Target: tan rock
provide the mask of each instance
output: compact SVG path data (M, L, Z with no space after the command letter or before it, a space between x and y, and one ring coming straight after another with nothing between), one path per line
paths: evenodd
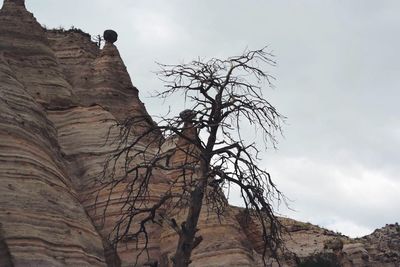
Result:
M50 266L60 266L64 265L77 266L105 266L103 247L99 236L78 200L62 158L56 138L56 132L53 126L47 118L41 107L27 92L15 73L5 62L1 60L0 65L0 176L0 219L3 243L7 246L9 255L14 266L27 266L31 265Z
M30 12L26 11L23 1L11 1L5 1L3 8L0 11L0 45L1 55L8 66L12 71L15 77L35 100L37 102L48 108L68 106L72 104L74 98L70 86L64 78L64 75L58 65L55 55L48 45L48 41L42 28Z

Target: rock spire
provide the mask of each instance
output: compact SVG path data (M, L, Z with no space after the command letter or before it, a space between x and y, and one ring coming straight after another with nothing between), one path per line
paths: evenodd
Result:
M4 0L4 5L11 3L17 5L17 6L21 6L25 7L25 0Z
M65 79L65 76L59 66L55 55L50 46L44 30L31 13L27 11L23 0L5 0L2 8L0 11L0 52L4 53L7 63L12 70L17 79L34 99L47 107L64 107L72 105L73 97L71 87Z

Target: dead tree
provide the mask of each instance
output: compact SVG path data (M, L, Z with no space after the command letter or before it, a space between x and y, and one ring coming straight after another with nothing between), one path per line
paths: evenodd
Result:
M92 36L92 41L100 48L105 41L103 36L99 34L98 35Z
M113 239L114 244L128 237L143 238L147 247L148 241L148 233L146 228L150 223L167 224L175 230L179 238L175 254L172 258L174 267L189 266L192 251L203 239L198 234L197 226L203 203L208 203L207 207L221 216L228 204L223 191L232 185L238 186L247 214L258 221L262 229L264 248L263 254L264 262L267 256L277 258L278 252L282 244L281 233L281 225L274 212L273 203L282 200L283 196L272 181L268 172L258 165L260 149L276 146L276 135L281 133L281 125L284 118L266 98L263 94L265 87L270 87L273 77L263 68L276 65L272 55L264 48L259 50L245 51L242 55L225 59L195 60L188 64L168 65L160 64L159 76L165 83L165 90L156 95L162 98L169 98L176 95L184 95L186 103L191 103L192 107L178 116L169 118L162 116L156 125L147 116L135 116L117 124L120 130L117 153L107 160L104 173L103 185L114 188L123 181L128 179L121 216L114 228ZM156 170L171 173L169 187L154 203L150 201L149 185ZM263 144L249 143L242 138L247 131L255 131L262 136ZM178 139L173 153L164 151L160 148L165 141ZM124 175L118 179L114 176L118 160L124 162ZM181 221L176 215L183 208L185 216ZM180 161L174 160L179 153Z

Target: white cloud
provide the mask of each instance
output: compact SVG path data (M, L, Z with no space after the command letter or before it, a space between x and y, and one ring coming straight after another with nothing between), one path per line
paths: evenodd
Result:
M372 231L370 227L364 227L354 223L354 222L349 221L345 221L341 218L336 221L326 224L325 227L331 230L344 234L346 233L341 232L344 228L346 231L348 235L350 232L352 237L361 237L372 233Z
M155 46L162 46L167 47L174 44L176 45L181 39L185 37L185 34L180 26L175 23L170 17L163 13L150 10L146 9L135 9L134 14L135 14L130 20L129 18L133 31L132 33L135 37L136 41L146 45Z
M371 232L376 227L395 222L400 214L400 208L393 202L399 200L398 193L400 189L400 181L383 170L378 170L359 165L357 162L349 161L345 164L338 164L317 159L303 158L276 158L269 162L271 173L276 183L292 202L289 206L296 211L291 211L282 207L281 213L298 219L315 223L333 230L337 230L349 236L357 236L361 233Z

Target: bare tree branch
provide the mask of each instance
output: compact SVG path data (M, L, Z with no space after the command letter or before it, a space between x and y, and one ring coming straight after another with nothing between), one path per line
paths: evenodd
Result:
M271 87L274 77L264 70L264 66L275 66L273 56L265 48L246 51L241 55L223 60L214 58L207 61L195 60L188 64L169 65L159 64L161 70L157 73L161 80L165 82L165 90L156 95L161 98L168 98L177 94L184 95L186 101L192 104L192 108L173 118L161 117L157 124L151 123L146 116L134 116L122 122L116 122L115 126L119 133L113 142L117 144L116 151L106 162L102 177L99 181L103 189L107 188L109 194L104 205L103 216L112 201L113 190L124 184L125 188L120 196L124 203L120 210L121 214L110 236L115 245L125 238L144 238L145 244L138 256L146 250L148 243L147 227L152 223L168 225L177 232L179 240L173 260L174 267L189 266L192 250L199 245L203 238L197 235L197 225L203 203L212 211L222 217L228 204L223 192L225 188L235 184L240 190L248 216L257 219L262 228L263 239L265 244L263 254L264 264L267 257L278 258L278 253L282 245L282 226L275 215L273 204L282 201L284 197L273 182L268 172L258 166L260 149L257 143L247 143L243 137L251 129L262 134L263 148L276 147L276 135L281 133L281 125L285 118L263 96L265 87ZM164 195L156 197L151 195L150 186L156 172L163 172L169 179ZM186 218L179 222L175 216L185 210ZM166 144L172 140L172 149L165 149Z

